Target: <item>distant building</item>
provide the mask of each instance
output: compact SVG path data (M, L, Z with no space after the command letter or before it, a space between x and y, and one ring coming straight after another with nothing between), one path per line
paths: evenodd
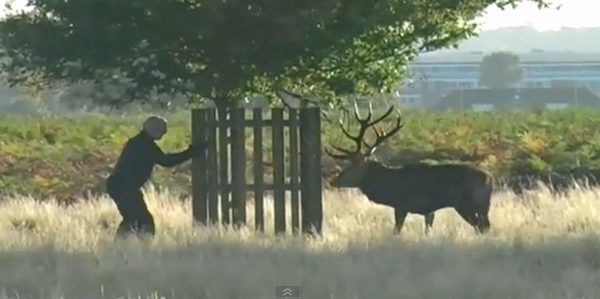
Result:
M572 53L554 52L532 51L532 52L519 54L521 65L524 70L524 77L521 83L514 87L552 87L555 82L570 82L578 86L600 90L600 53ZM422 81L422 86L430 88L453 89L482 87L478 85L479 71L479 66L483 58L488 53L476 52L447 55L425 55L419 58L409 68L413 80Z
M441 97L445 95L444 90L432 89L428 89L410 88L396 94L397 102L404 108L413 109L426 108L430 107L437 103Z
M488 53L476 52L460 52L448 54L432 54L420 56L416 61L409 66L409 79L405 84L405 88L400 91L399 96L401 102L408 102L417 104L424 108L429 107L439 100L446 93L459 89L466 89L485 88L479 85L479 66L483 58ZM517 53L520 57L520 62L524 72L523 80L514 87L518 88L582 87L586 87L595 92L600 94L600 53L543 52L538 50L527 53Z
M558 110L573 107L600 108L600 96L594 93L587 87L570 88L566 87L555 87L553 88L517 88L495 89L462 89L453 91L446 95L439 101L435 105L431 106L431 110L440 111L511 111L535 108L543 108L553 110Z

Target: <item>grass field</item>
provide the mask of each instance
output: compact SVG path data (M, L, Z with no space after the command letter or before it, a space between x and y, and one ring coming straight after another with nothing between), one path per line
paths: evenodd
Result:
M578 187L563 195L553 195L544 188L518 198L509 192L499 192L494 195L491 213L492 229L488 235L478 236L451 210L439 211L430 236L423 235L423 217L409 215L402 236L392 236L393 217L390 209L372 204L355 192L326 191L324 237L315 239L275 238L271 233L257 234L252 229L239 231L195 228L191 226L190 203L177 200L175 194L158 194L150 188L146 193L150 208L157 218L158 234L154 240L145 242L132 240L117 244L112 243L113 233L120 218L111 202L105 198L63 206L50 202L41 202L28 198L15 198L0 202L0 298L241 298L274 298L273 287L278 284L302 285L302 298L590 298L600 298L600 190ZM272 229L272 207L268 205L267 218Z

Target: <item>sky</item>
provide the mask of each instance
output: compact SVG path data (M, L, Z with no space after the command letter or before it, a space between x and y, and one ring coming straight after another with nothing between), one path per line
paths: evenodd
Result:
M531 26L540 31L558 30L562 27L582 28L583 27L600 27L600 19L597 14L600 10L600 0L552 0L552 6L561 5L560 10L552 9L538 9L533 3L523 3L516 9L506 9L503 11L494 7L487 10L485 15L480 22L482 24L481 29L485 30L516 26Z
M530 3L521 4L518 8L514 9L507 8L503 11L494 7L487 10L486 14L482 19L478 20L481 25L481 30L487 30L505 27L520 26L531 26L540 31L554 30L558 30L562 27L571 27L575 28L588 27L600 27L600 18L597 16L600 11L600 0L551 0L553 5L561 5L561 10L549 9L539 10L536 6ZM0 16L4 15L4 10L2 9L7 2L14 2L16 7L22 7L27 0L0 0Z

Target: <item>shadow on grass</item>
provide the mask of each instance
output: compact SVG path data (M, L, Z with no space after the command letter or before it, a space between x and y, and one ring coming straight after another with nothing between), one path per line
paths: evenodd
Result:
M249 247L238 243L213 241L209 244L194 244L172 249L153 249L140 243L98 249L95 253L69 253L50 247L32 249L25 251L0 253L0 288L5 292L0 298L213 298L217 299L238 298L274 298L274 286L280 284L302 285L302 298L596 298L600 292L600 240L594 235L547 240L541 243L485 241L477 240L469 244L437 239L418 241L405 241L395 238L367 246L363 245L341 251L310 251L299 245L286 245L280 248Z

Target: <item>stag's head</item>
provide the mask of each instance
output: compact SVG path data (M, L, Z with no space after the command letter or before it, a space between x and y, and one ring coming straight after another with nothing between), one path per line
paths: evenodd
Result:
M368 168L377 162L370 159L377 147L390 137L398 132L403 126L400 115L396 119L394 127L387 131L375 126L390 115L394 109L393 104L383 115L373 120L373 114L372 105L369 105L369 110L366 117L361 118L358 107L355 102L354 115L359 125L358 133L355 135L350 134L348 129L344 126L344 122L341 118L339 122L343 134L354 142L354 149L345 149L332 143L331 147L341 153L334 153L327 149L325 150L328 155L335 159L347 161L347 165L341 172L341 173L330 182L333 187L341 188L348 187L358 187L364 176ZM374 142L370 144L364 140L365 134L370 127L374 130L376 137Z

